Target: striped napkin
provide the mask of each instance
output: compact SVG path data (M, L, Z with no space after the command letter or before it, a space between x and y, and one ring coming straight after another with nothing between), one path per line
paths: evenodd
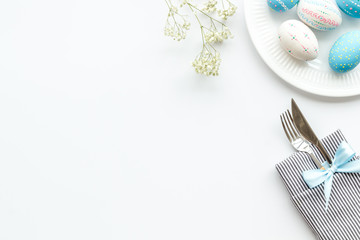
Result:
M307 186L301 175L304 171L317 168L311 157L307 153L297 152L282 162L275 166L280 175L286 187L290 194L292 201L302 216L318 238L322 240L360 240L360 174L354 173L336 173L334 177L329 206L327 212L325 209L325 199L324 195L323 184L312 189ZM323 145L332 158L341 142L346 140L340 130L339 130L322 140ZM316 156L322 161L325 160L317 149L313 148Z

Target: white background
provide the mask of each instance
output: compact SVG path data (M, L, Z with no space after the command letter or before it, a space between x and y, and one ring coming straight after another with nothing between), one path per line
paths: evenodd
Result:
M274 165L294 152L283 133L279 118L280 113L290 107L290 99L294 97L318 135L322 137L340 128L355 149L360 149L359 124L359 98L333 99L314 96L295 89L276 76L262 61L251 42L245 26L242 1L234 1L238 6L238 13L228 22L236 37L219 47L223 59L219 77L206 78L196 74L191 67L191 62L201 48L199 31L194 21L188 40L179 43L165 37L162 32L168 11L164 1L72 0L55 1L43 0L14 0L0 2L0 240L7 240L114 240L181 240L254 239L293 240L316 239L292 204Z

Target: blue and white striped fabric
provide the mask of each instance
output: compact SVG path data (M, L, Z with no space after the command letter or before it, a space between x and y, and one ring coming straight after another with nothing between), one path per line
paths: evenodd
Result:
M302 177L302 172L312 169L316 169L316 166L308 154L297 152L284 161L275 166L280 175L286 187L290 194L292 201L302 216L318 238L322 240L360 240L360 174L354 173L339 173L335 174L332 188L330 204L327 212L325 209L325 201L323 189L323 184L313 189L309 189ZM332 158L341 142L346 140L340 130L339 130L322 140L323 145ZM317 149L314 148L315 153L319 159L324 160Z

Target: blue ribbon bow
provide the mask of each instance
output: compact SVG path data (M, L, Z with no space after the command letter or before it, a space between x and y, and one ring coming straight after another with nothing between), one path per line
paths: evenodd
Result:
M324 191L326 202L326 210L327 210L329 202L332 185L333 179L334 174L338 172L339 173L360 173L360 160L350 161L355 155L355 153L348 143L342 142L339 146L336 152L331 166L326 162L323 163L325 170L317 169L305 171L302 175L304 180L309 187L313 188L323 183L324 183Z

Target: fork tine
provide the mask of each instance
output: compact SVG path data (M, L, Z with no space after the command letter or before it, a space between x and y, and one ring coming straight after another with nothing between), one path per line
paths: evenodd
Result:
M284 121L287 129L292 138L292 140L295 140L296 139L294 135L293 136L293 132L292 132L290 127L289 126L290 122L289 124L286 114L286 112L284 112L283 115Z
M286 116L292 131L294 135L294 138L296 138L300 135L298 135L296 130L294 129L294 125L293 121L290 120L290 118L292 119L291 115L288 109L286 112Z
M282 116L284 126L284 130L285 129L287 134L289 137L290 142L294 141L295 139L294 135L292 133L288 123L285 116L285 113L283 113Z
M282 116L285 114L282 114L281 116L280 114L281 125L283 126L285 134L286 134L286 136L289 140L290 143L291 141L291 137L290 139L289 133L288 133L284 123L284 118L283 120L284 116Z
M297 128L296 127L294 123L294 121L292 115L289 111L288 109L287 112L290 118L293 128L293 129L296 133L297 136L300 136L301 135Z

